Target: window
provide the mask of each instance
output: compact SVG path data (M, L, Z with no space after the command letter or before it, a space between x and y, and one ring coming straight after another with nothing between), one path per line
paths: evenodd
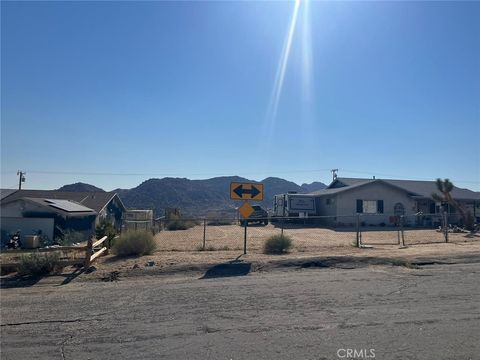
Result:
M384 205L383 200L357 200L356 203L356 212L359 213L375 214L384 212Z
M363 203L363 213L368 213L373 214L377 213L377 202L372 200L364 200Z
M326 201L326 205L332 205L334 204L334 200L336 199L332 198L327 198Z

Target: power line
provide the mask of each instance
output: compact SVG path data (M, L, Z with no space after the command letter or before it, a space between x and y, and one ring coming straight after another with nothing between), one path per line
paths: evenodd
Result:
M31 170L27 170L31 174L37 174L60 175L75 175L98 176L184 176L187 174L181 173L137 173L115 172L86 172L64 171L49 171ZM276 171L268 172L270 171L258 172L240 172L245 175L268 174L274 173L278 174L293 173L310 173L323 171L327 171L329 169L318 169L314 170L294 170ZM186 175L190 176L225 176L226 172L220 173L190 173Z
M223 176L227 173L235 173L235 171L230 172L226 171L222 173L191 173L187 174L183 173L141 173L113 172L90 172L68 171L60 171L28 170L28 173L33 174L56 175L68 175L91 176L133 176L166 177L207 176L205 177ZM365 176L370 176L387 177L401 179L428 181L433 181L434 179L422 177L398 175L399 174L389 174L377 172L355 170L340 168L339 167L337 176L342 177L342 173L353 174L357 174ZM261 175L271 175L303 173L307 173L330 172L332 169L325 168L321 169L299 170L270 171L258 172L238 172L244 176ZM453 182L462 183L479 184L480 181L456 179L452 179ZM5 171L2 174L15 172Z

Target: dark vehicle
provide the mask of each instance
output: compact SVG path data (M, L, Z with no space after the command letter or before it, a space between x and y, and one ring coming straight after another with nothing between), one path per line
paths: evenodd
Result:
M254 211L250 216L248 219L241 219L240 222L241 225L245 225L245 221L248 223L258 223L266 225L268 225L269 222L268 217L268 212L260 206L256 205L251 206L253 207Z

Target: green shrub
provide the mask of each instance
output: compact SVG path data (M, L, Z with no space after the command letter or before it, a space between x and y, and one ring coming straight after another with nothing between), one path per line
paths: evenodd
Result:
M115 242L112 248L113 253L119 256L143 255L147 255L152 253L156 248L156 243L154 238L151 232L145 232L147 231L140 232L130 231L123 234L119 237L115 239Z
M21 257L20 262L18 268L18 273L21 275L32 275L37 276L51 274L49 273L60 271L62 267L60 265L60 253L40 253L36 252Z
M96 226L95 231L96 238L99 239L104 238L102 237L107 236L110 241L116 236L116 231L112 223L108 221L105 219L101 219L98 225Z
M264 254L279 254L286 253L290 250L293 245L293 242L290 236L284 235L274 235L267 239L264 245Z

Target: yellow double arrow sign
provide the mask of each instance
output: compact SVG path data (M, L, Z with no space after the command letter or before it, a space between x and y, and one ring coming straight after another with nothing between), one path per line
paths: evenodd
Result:
M264 185L260 183L244 183L232 182L230 185L230 198L233 200L247 200L262 201L264 198Z

